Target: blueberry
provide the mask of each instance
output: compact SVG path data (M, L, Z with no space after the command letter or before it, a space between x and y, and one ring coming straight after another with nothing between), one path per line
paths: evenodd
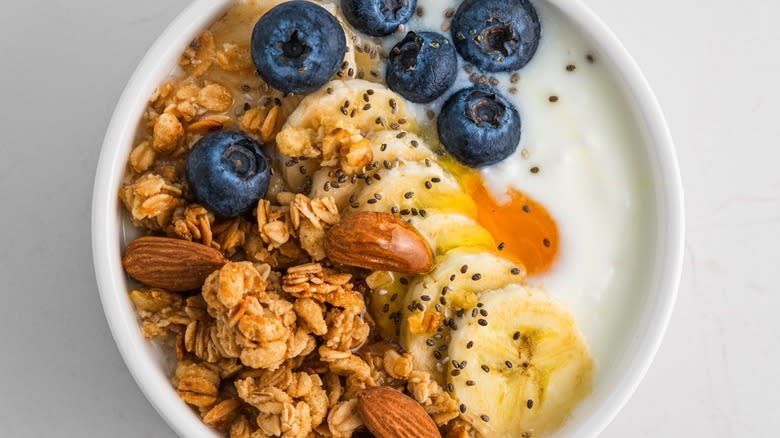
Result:
M473 87L461 90L450 97L444 105L438 118L438 129L440 140L450 154L460 162L471 167L481 167L491 165L502 161L513 153L518 146L521 135L521 120L517 109L495 90L488 87Z
M412 102L423 103L431 102L440 96L452 86L457 76L457 55L454 47L446 37L434 32L409 33L390 52L386 73L386 79L389 87Z
M297 0L283 3L273 8L260 18L254 28L251 40L251 49L253 60L259 74L270 85L283 92L302 94L314 91L332 79L339 70L346 52L346 38L343 28L335 17L322 7L307 1Z
M455 14L451 26L454 44L463 58L484 71L495 72L518 70L527 64L533 57L537 49L541 35L541 25L535 9L528 0L465 0Z
M382 37L394 33L400 25L409 21L416 9L417 0L341 0L341 6L344 16L351 25L360 31L372 36Z
M256 141L242 134L222 131L206 135L195 144L188 157L186 175L191 190L196 200L218 216L231 218L243 214L256 204L267 192L270 178L270 172L267 160Z

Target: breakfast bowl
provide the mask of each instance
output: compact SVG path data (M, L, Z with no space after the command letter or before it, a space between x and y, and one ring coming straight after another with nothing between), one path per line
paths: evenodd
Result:
M382 205L395 215L393 219L371 207L360 213L330 220L337 210L336 201L313 204L317 199L283 191L274 194L275 202L285 205L284 213L300 236L307 233L298 228L300 222L310 213L320 211L321 227L330 229L324 238L326 255L314 256L313 252L306 250L314 261L329 259L335 266L345 265L364 270L345 269L332 284L352 293L353 284L345 285L349 276L360 277L360 272L375 271L362 280L363 290L356 280L353 289L374 297L367 300L368 319L381 330L383 322L373 312L386 313L391 304L385 297L395 296L392 287L409 286L409 291L421 289L423 295L399 299L412 314L432 301L444 304L446 291L456 294L450 284L433 282L439 287L446 286L432 298L426 292L426 283L449 263L470 281L492 285L482 301L451 309L458 318L473 313L473 322L455 322L455 316L446 323L447 340L463 339L463 346L452 344L444 363L453 355L454 368L447 364L433 364L427 371L432 376L447 374L451 376L470 375L465 360L458 363L456 354L482 354L484 361L480 373L495 369L486 365L492 349L474 344L464 333L476 334L480 326L495 330L496 321L510 323L516 315L510 311L500 320L501 307L512 309L512 303L502 302L507 293L522 293L535 305L554 305L557 312L559 302L567 309L557 322L578 327L567 333L569 355L588 358L577 363L578 374L568 382L583 390L583 396L570 406L565 401L557 406L566 406L566 416L546 433L540 426L535 436L596 436L609 424L636 389L651 363L661 341L675 302L682 262L684 232L683 195L674 147L657 101L634 61L612 33L582 2L573 0L535 0L526 19L541 26L538 48L533 44L527 59L517 60L512 72L494 72L496 58L491 61L477 59L459 45L457 36L458 14L453 11L461 2L418 0L416 14L400 26L419 33L405 38L401 29L385 37L389 42L377 42L376 38L355 39L359 32L345 23L354 22L355 17L343 13L330 2L325 2L331 12L328 35L338 34L340 21L346 30L347 49L336 47L354 58L365 58L385 48L387 54L378 58L393 57L393 44L427 43L436 48L450 43L422 33L432 30L453 36L458 53L470 61L456 60L457 69L442 87L423 88L397 82L388 69L387 85L407 99L389 98L390 105L381 110L388 114L408 114L409 118L387 120L388 131L381 134L387 143L374 153L375 161L349 161L353 156L335 157L330 161L342 166L347 175L336 173L334 185L328 179L321 190L309 180L304 191L321 195L329 200L329 191L348 180L350 168L359 167L351 176L356 177L368 171L377 171L376 178L365 177L367 186L372 184L399 195L400 205L387 204L392 196L375 190L348 194L338 206L344 209ZM212 303L206 291L228 274L221 266L248 270L258 277L263 270L258 260L249 256L255 267L234 263L241 253L225 253L226 241L208 246L204 236L193 236L194 229L188 228L184 200L166 218L131 214L134 193L132 187L149 167L142 157L170 155L172 162L190 156L187 166L189 184L182 187L171 186L163 170L147 182L161 190L159 199L168 202L191 195L208 207L197 219L214 225L214 242L219 234L232 226L225 221L221 226L219 217L247 216L246 226L262 228L275 220L271 205L262 201L247 214L249 204L236 194L226 206L210 195L215 188L199 189L197 172L206 172L194 158L197 151L227 138L214 136L228 123L239 123L251 136L234 140L278 145L294 172L276 171L287 179L312 171L307 150L295 150L302 141L296 125L311 128L311 117L318 117L331 97L356 94L366 100L355 110L348 102L331 107L349 120L374 119L377 99L396 95L379 84L385 72L355 71L346 61L325 74L329 80L337 72L338 78L327 85L311 86L311 78L301 82L278 80L274 82L274 71L264 72L262 55L234 53L235 44L214 45L214 40L204 39L204 33L211 28L216 35L238 36L260 46L269 23L254 27L258 17L266 14L240 13L255 8L288 3L280 0L196 0L172 22L147 53L130 80L118 103L104 141L95 180L92 215L93 253L96 275L104 310L118 348L137 384L158 412L179 435L187 437L217 437L225 435L203 421L214 416L214 402L226 409L234 404L231 399L214 398L206 403L181 395L189 392L180 384L191 363L181 358L192 357L213 364L219 359L232 358L244 381L267 374L254 374L246 368L276 368L281 362L268 365L266 350L252 357L247 348L239 354L204 349L189 345L189 339L198 336L197 320L183 323L174 347L146 339L168 328L157 319L158 326L147 326L150 320L137 310L145 293L169 296L183 303L193 298L211 314L220 306L227 306L225 296ZM487 96L503 108L517 108L516 112L507 111L509 121L517 124L517 135L522 118L522 138L511 137L509 150L483 150L470 154L466 143L459 141L470 132L460 133L458 125L442 115L457 105L458 99L473 99L476 93L484 100L487 85L501 91ZM215 66L224 64L223 70L232 72L231 60L251 57L265 81L288 92L274 94L265 86L270 106L259 104L256 87L236 83L234 87L218 85L230 82L229 76L210 77L192 92L166 90L169 79L184 72L201 75L198 53L205 46L211 46L216 54ZM462 386L449 377L442 377L455 384L457 399L469 398L474 404L455 404L454 416L473 426L473 431L483 433L507 415L499 409L483 409L470 416L474 407L495 402L490 400L500 389L494 380L464 380ZM537 242L542 251L554 251L554 263L535 253L531 257L516 248L522 246L516 236L524 233L515 229L516 222L499 220L513 204L520 209L518 214L545 211L544 221L553 225L543 227L545 237ZM394 250L392 262L377 266L368 256L375 247L357 246L359 237L374 236L381 227L394 227L391 234L407 236L409 240ZM440 337L412 336L417 333L410 319L398 327L402 349L388 353L394 359L407 354L424 367L426 362L416 355L416 349L436 346L438 360L449 345L438 345ZM470 251L458 252L460 244L452 244L457 240L478 240L495 249L494 254L514 252L522 262L517 267L497 256L479 272L459 261L459 257L479 261ZM392 160L380 160L380 156L393 148L396 140L410 141L422 165L408 165L406 173L378 175L384 166L389 173L396 167ZM201 113L186 114L186 107L179 107L173 120L162 118L171 111L169 105L149 103L166 94L189 94L204 108ZM155 132L154 126L170 122L183 130L177 118L191 130L195 145L183 146L166 141L165 131ZM412 202L424 202L426 189L433 193L447 193L446 186L467 188L468 197L450 193L441 203L434 197L428 200L437 206L427 210L414 208ZM160 234L178 235L177 250L182 250L172 257L166 252L171 241L142 240L139 225ZM427 174L421 193L395 186L399 183L416 178L418 170ZM250 146L257 153L248 155L243 149L230 157L240 167L244 160L266 163L264 154ZM271 113L285 113L286 122L252 123L252 111L261 107L263 121L267 121ZM438 140L434 124L437 112L440 139L454 160L447 158L434 147L429 150L417 143L435 144ZM489 274L496 266L518 278L528 274L528 279L515 283L496 280L500 275ZM285 266L284 281L291 275L311 274L311 263L297 266ZM543 409L541 398L523 397L520 408L524 410ZM187 271L165 271L174 258L187 261ZM392 271L414 274L399 277L380 287L384 272ZM508 370L527 367L527 363L506 361L505 369L492 374L510 375ZM278 182L269 176L270 181L255 182L263 193L273 191ZM205 271L194 285L181 281L182 273L195 276L198 270ZM453 221L453 217L467 210L479 222L478 226L467 217L464 222ZM145 270L152 258L165 256L165 263ZM170 292L160 292L158 288L189 292L180 299ZM183 221L180 229L169 223L167 228L162 226L162 221L172 222L178 217ZM525 334L509 331L509 339L525 341ZM264 235L263 247L275 250L273 240ZM309 131L323 130L327 123L317 118L317 125ZM363 343L356 343L341 351L359 350ZM424 67L435 69L450 65L445 62ZM383 32L375 27L367 26L362 32ZM450 283L470 288L455 280L456 272L450 278ZM199 290L203 282L203 300L192 290ZM451 227L442 231L437 224L445 222ZM375 123L385 127L381 112ZM259 282L270 282L267 270ZM357 141L349 146L358 149L365 144ZM406 396L398 405L415 402ZM379 135L363 137L359 139L375 141ZM297 288L284 289L289 294L300 293ZM324 309L330 309L333 303L318 303ZM477 387L484 395L467 393ZM404 251L415 252L415 257L404 257ZM393 378L408 379L408 371L402 378L389 371ZM428 411L437 423L447 423ZM231 97L222 103L223 95L232 91ZM324 13L319 8L304 16ZM339 124L339 129L348 131L350 125ZM471 94L465 97L456 88L461 88ZM204 262L203 253L210 257L212 264ZM219 397L235 397L231 387L229 396L220 393ZM172 375L179 382L178 387L171 384ZM168 317L164 324L179 324ZM211 362L207 355L222 355ZM491 147L502 143L491 138ZM388 399L389 405L396 396L394 391ZM374 218L375 222L365 222L361 218ZM327 167L325 158L317 167ZM144 291L141 282L153 288ZM149 129L148 142L142 133ZM430 174L431 166L441 173ZM149 248L161 251L150 255ZM302 212L298 218L290 210ZM366 395L361 403L370 404ZM312 329L310 322L301 327ZM199 371L208 372L209 364ZM496 432L495 436L513 436ZM297 99L296 94L304 95L303 100ZM354 256L359 247L361 257ZM383 410L373 402L377 412ZM249 203L258 203L256 197ZM524 413L518 417L531 417ZM467 0L467 4L479 3Z

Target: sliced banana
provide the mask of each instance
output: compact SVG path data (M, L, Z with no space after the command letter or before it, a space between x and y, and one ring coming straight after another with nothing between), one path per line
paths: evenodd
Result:
M276 137L277 147L285 163L292 157L317 158L323 167L340 167L349 174L359 173L367 165L374 162L392 161L403 156L408 160L422 159L431 153L425 146L416 152L410 150L412 142L423 144L414 134L417 130L413 115L407 110L404 100L383 85L362 80L337 80L330 82L320 90L305 97L289 117ZM300 190L309 174L299 173L299 166L283 167L284 178L290 187ZM410 137L405 141L401 138L405 136ZM382 144L388 145L382 151Z
M337 175L337 169L333 167L327 167L317 170L312 176L312 184L309 196L313 199L328 196L333 197L340 211L345 212L348 210L350 197L356 190L361 189L359 185L351 183L349 178L340 179Z
M444 374L449 354L447 350L450 339L450 332L458 328L466 316L466 310L475 306L482 292L502 288L511 284L520 284L524 282L524 272L522 268L481 248L460 248L451 251L437 259L436 266L432 272L415 280L406 294L402 309L405 313L401 320L401 345L413 354L420 368L431 373L438 382L443 384L445 380Z
M421 138L409 132L399 139L397 131L380 131L372 133L368 138L373 156L373 162L379 171L381 179L381 172L386 172L402 163L429 160L434 159L434 154ZM311 197L333 196L341 210L348 206L350 196L359 190L372 188L365 185L363 178L353 184L352 176L344 174L334 167L327 167L319 170L312 175ZM292 178L300 179L300 172L295 176L296 167L292 172Z
M367 309L370 314L381 337L385 339L397 341L400 334L400 323L404 313L402 309L405 295L407 291L411 276L406 274L383 271L376 271L367 277L366 281L372 291L370 298L367 303Z
M379 173L381 179L373 182L357 192L353 202L359 211L392 212L396 209L404 215L413 214L421 209L432 209L451 212L456 212L471 216L476 216L476 206L472 198L465 193L457 180L435 163L426 164L417 162L400 163L389 170L384 170Z
M303 156L314 157L322 155L321 145L325 137L337 129L344 129L352 134L357 133L367 137L373 132L391 129L398 124L396 128L414 132L416 128L413 114L407 111L405 102L402 98L382 85L368 81L356 80L332 81L316 92L307 96L287 120L276 140L281 151L288 156Z
M459 214L434 212L424 217L419 216L412 217L411 222L426 239L435 254L443 254L456 248L472 248L486 250L495 246L494 241L490 233L469 217ZM412 277L404 274L382 271L372 273L373 282L370 286L374 292L371 297L368 309L382 337L386 339L398 340L400 335L401 321L406 314L404 302Z
M440 255L457 248L478 247L488 250L496 247L495 241L491 234L471 217L463 214L442 212L431 210L424 216L413 216L409 222L425 237L435 254Z
M412 132L388 130L390 131L378 131L372 134L368 139L371 141L374 160L383 166L385 162L393 163L397 160L406 162L413 161L417 161L422 162L427 159L434 161L437 158L430 148L422 138Z
M576 404L591 392L594 368L594 363L572 316L545 291L511 284L505 288L483 293L479 298L478 306L467 309L468 316L452 334L448 349L450 357L448 369L448 382L454 390L453 395L466 411L461 415L484 436L502 438L543 435L556 429L570 414ZM476 308L475 317L470 315Z

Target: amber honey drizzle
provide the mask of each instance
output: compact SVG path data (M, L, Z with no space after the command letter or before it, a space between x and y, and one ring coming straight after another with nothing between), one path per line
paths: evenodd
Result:
M479 174L471 173L462 179L464 187L475 202L478 210L477 221L493 235L502 254L524 265L529 276L547 272L555 262L559 249L559 233L557 224L545 207L522 192L512 189L508 190L509 202L501 203L492 195Z

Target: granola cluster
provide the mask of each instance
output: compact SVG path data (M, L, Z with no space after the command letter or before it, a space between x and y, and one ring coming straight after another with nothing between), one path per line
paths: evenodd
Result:
M413 356L385 343L366 345L372 332L369 322L364 319L365 306L360 287L354 284L352 274L327 269L315 262L288 268L285 275L272 271L270 265L245 262L230 262L207 278L200 294L187 297L157 289L134 290L129 295L142 319L145 336L174 342L178 362L172 379L179 396L198 411L206 424L228 432L230 437L307 437L311 436L348 437L363 426L356 410L358 392L373 386L388 386L409 392L441 426L458 417L458 409L454 401L427 372L416 370Z

